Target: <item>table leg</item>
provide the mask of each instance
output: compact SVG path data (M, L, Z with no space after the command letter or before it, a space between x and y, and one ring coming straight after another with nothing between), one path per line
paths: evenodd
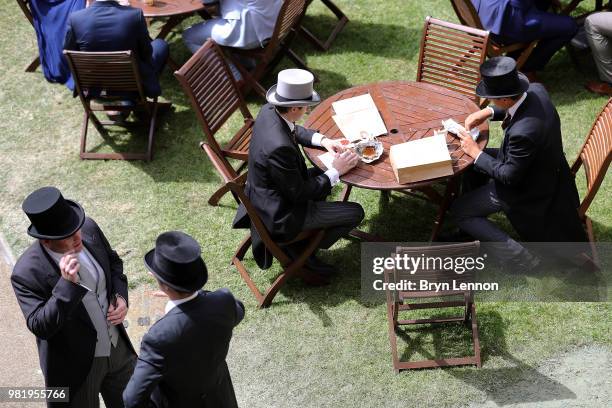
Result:
M430 238L431 242L435 241L440 231L447 211L453 199L457 192L458 183L456 178L452 178L447 181L446 188L442 201L439 204L438 212Z
M343 190L341 197L341 201L344 202L348 201L352 188L352 186L347 184L346 184Z
M156 38L161 39L165 39L170 33L174 28L187 18L190 16L188 15L181 15L177 16L173 16L169 17L167 21L163 25L161 29Z

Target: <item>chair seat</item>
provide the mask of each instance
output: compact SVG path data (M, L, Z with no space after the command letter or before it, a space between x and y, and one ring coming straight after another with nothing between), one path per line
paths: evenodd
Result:
M253 119L246 119L244 125L227 144L222 150L225 155L232 158L244 161L248 161L248 151L253 129L254 121Z

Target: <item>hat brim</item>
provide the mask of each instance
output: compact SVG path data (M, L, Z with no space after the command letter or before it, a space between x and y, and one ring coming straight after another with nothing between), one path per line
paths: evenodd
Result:
M199 261L201 265L201 271L202 273L198 275L198 279L188 286L183 286L177 285L169 281L161 276L155 265L153 261L155 252L155 248L145 254L144 259L144 263L147 268L158 280L167 285L173 289L182 292L194 292L202 288L205 284L207 280L204 263L200 257Z
M311 106L319 104L321 102L320 95L314 90L310 99L294 100L289 100L278 95L276 91L278 85L274 85L266 92L266 98L269 103L276 106L294 107Z
M65 201L70 205L77 215L78 218L76 223L65 233L60 235L48 235L40 233L32 223L27 230L28 235L38 239L59 240L67 238L71 236L77 232L83 225L85 220L85 213L82 207L77 203L71 200L66 199Z
M488 88L483 80L480 81L477 86L475 92L477 96L484 98L491 99L495 99L513 97L521 94L525 92L529 87L530 83L527 77L522 73L518 71L519 83L519 88L515 91L511 93L500 94L493 92Z

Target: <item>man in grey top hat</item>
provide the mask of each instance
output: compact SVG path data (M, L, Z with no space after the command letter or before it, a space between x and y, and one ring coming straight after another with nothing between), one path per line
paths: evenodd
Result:
M127 279L123 272L122 260L112 248L96 223L85 215L82 207L76 202L65 199L56 187L43 187L30 194L21 205L31 222L28 234L37 239L18 260L11 276L11 282L28 328L36 337L41 367L47 387L68 387L69 403L47 403L51 407L98 408L101 393L107 408L123 408L122 393L134 369L136 355L122 323L127 313L128 305Z
M346 235L362 221L364 214L361 205L351 202L325 202L332 186L338 183L340 176L353 168L358 163L359 157L349 150L345 150L339 142L329 139L313 130L294 124L306 114L307 107L319 104L320 98L313 88L314 77L310 72L299 69L288 69L278 73L278 83L267 92L267 104L263 106L255 122L249 153L246 193L273 238L284 241L291 240L302 231L322 228L326 231L320 246L327 249L341 237ZM324 172L316 168L308 168L299 146L321 146L336 155L331 168ZM271 265L272 259L253 229L253 254L260 267L266 268ZM306 263L307 269L325 281L335 268L312 256ZM250 224L244 206L240 205L234 221L234 228L248 228ZM288 247L289 256L296 257L300 252L300 248Z

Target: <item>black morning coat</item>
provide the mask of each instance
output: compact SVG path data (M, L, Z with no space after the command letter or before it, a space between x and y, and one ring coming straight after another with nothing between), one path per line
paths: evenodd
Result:
M244 317L244 306L226 289L221 289L214 292L199 291L197 297L174 307L152 326L148 333L142 339L139 357L133 374L123 394L125 408L155 407L182 408L235 408L237 404L226 360L233 329Z
M541 84L530 84L526 98L518 108L505 130L503 140L496 157L483 152L475 163L475 168L493 178L498 198L508 206L507 216L522 240L536 242L578 242L587 240L585 232L578 215L579 198L574 179L563 151L560 123L560 118L545 89ZM505 110L493 106L495 112L492 120L503 120L506 114Z
M296 125L293 137L286 122L280 116L273 105L265 104L256 119L249 148L248 169L246 193L269 232L275 240L284 241L292 239L300 232L304 222L308 201L323 201L331 192L330 179L319 169L307 166L299 145L312 146L311 139L315 131ZM256 232L252 229L253 254L259 266L263 268L271 266L272 259L265 249ZM233 223L233 228L249 228L250 224L244 205L240 205Z
M47 387L69 387L69 395L74 395L84 381L92 365L97 339L97 333L81 300L87 292L85 288L61 278L60 269L38 240L30 246L17 261L11 276L11 282L28 328L36 337L40 363ZM83 244L103 269L105 274L109 304L116 293L128 301L127 277L123 274L123 262L112 248L96 223L90 218L86 218L81 230ZM119 332L131 349L136 355L123 325L117 325ZM49 403L49 406L66 406Z

